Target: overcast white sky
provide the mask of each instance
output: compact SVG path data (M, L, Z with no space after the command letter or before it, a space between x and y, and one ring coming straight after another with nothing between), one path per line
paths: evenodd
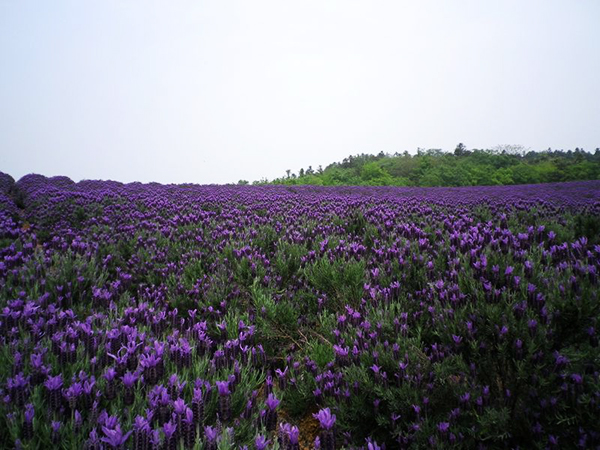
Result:
M323 166L355 153L416 151L417 147L451 150L461 141L469 148L490 148L500 144L519 144L537 150L581 147L592 152L600 143L600 1L596 0L464 0L364 1L288 0L216 1L54 1L0 0L0 169L18 179L25 174L66 175L73 179L112 179L121 181L223 183L281 176L289 169Z

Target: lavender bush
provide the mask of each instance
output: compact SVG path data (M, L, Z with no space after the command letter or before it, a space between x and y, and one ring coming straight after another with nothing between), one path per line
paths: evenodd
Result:
M64 177L27 176L18 181L0 173L0 437L1 447L120 449L300 448L301 443L322 448L600 448L600 376L598 273L600 269L600 181L528 186L456 188L225 186L169 185L91 181L75 183ZM300 425L314 420L316 432Z

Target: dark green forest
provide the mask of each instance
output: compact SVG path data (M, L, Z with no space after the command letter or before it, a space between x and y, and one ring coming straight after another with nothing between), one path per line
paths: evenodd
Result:
M333 163L324 168L302 168L296 173L289 169L284 176L270 181L265 179L252 183L258 184L315 185L425 186L457 186L529 184L600 179L600 148L591 153L578 148L574 150L549 150L538 152L525 150L520 146L500 146L494 149L468 149L462 144L458 144L454 152L446 152L437 149L419 150L414 156L407 152L391 154L381 152L375 155L363 154L347 157L343 161ZM248 184L243 179L238 184Z

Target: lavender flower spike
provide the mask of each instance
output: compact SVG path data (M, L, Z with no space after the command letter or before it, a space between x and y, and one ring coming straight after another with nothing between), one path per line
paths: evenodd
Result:
M334 426L336 422L336 418L335 414L331 414L330 408L321 409L318 413L312 415L320 422L320 426L325 430L331 430Z
M255 449L258 450L266 450L268 446L271 442L264 437L265 436L259 435L258 435L255 440Z
M114 429L110 429L106 427L102 427L102 430L106 437L101 438L101 441L107 443L111 448L116 449L121 449L133 431L123 434L119 424L117 424Z

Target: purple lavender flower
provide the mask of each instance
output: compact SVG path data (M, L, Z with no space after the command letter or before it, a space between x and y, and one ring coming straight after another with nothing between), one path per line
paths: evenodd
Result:
M231 393L229 389L229 382L227 381L216 381L216 383L219 395L223 396L230 395Z
M33 404L29 403L30 404L27 404L25 408L24 417L26 422L32 422L32 421L34 417L34 409Z
M101 438L101 441L107 443L111 447L115 449L121 449L124 445L127 440L132 433L132 430L124 434L122 432L119 423L113 428L102 427L102 430L106 437Z
M173 409L176 415L181 415L185 414L187 407L187 406L184 400L180 398L179 398L173 402Z
M47 381L44 384L47 390L50 404L50 408L54 410L58 410L60 406L61 402L61 395L60 390L63 384L62 375L60 374L54 377L49 377Z
M277 412L276 410L280 403L280 401L271 393L265 401L267 408L265 415L265 427L269 432L274 430L276 426L277 420Z
M287 378L288 368L287 365L283 371L279 370L281 369L276 369L275 372L278 379L279 387L282 391L286 388L287 384Z
M52 436L52 442L55 446L56 445L60 442L60 431L61 425L62 425L60 421L53 421L51 422Z
M447 433L450 427L450 423L448 422L441 422L437 424L437 428L440 433L445 434Z
M296 426L291 426L288 431L289 442L290 446L294 449L298 448L299 442L299 428Z
M89 434L88 440L87 440L86 444L86 448L93 449L101 449L102 447L96 428L93 428Z
M175 449L177 436L176 435L177 429L177 425L171 421L167 421L163 426L163 430L165 437L165 447L169 449L174 447Z
M270 411L275 411L275 410L279 405L280 401L272 394L270 394L265 401L265 404Z
M219 396L219 414L221 419L225 421L229 420L231 417L231 393L229 389L229 381L217 381L216 383Z
M135 399L135 395L133 390L134 386L138 379L138 374L128 372L123 375L122 380L125 390L124 397L123 395L125 405L132 405Z
M26 441L33 437L33 428L34 408L31 403L25 406L24 419L25 419L23 427L23 437Z
M204 402L203 393L201 388L194 388L193 391L192 406L191 408L193 412L194 418L194 425L202 424L204 420Z
M43 384L48 390L52 391L57 390L61 388L63 384L62 375L60 374L54 377L49 377L47 381Z
M367 450L382 450L382 447L379 446L376 441L374 441L368 438L366 442L367 444Z
M74 413L74 419L73 417L74 425L74 430L76 433L80 430L83 423L83 419L80 412L77 410L75 410Z
M137 449L144 448L148 448L150 439L150 432L151 430L149 421L145 417L137 415L134 421L133 425L134 437L134 448Z
M109 367L102 376L109 382L115 379L117 373L114 367Z
M329 408L325 408L318 411L320 412L312 415L319 421L322 430L319 436L321 448L325 450L331 450L335 449L335 430L336 416L332 414Z
M287 450L299 450L299 429L295 426L288 423L280 423L279 427L278 438L279 448Z
M219 432L217 428L214 428L210 426L206 426L205 428L206 448L208 450L216 450L217 448L217 440L219 436Z
M255 450L266 450L269 445L270 445L270 441L265 437L261 435L258 435L255 439Z
M138 375L135 373L127 372L122 376L122 381L125 387L128 388L132 388L138 379Z

